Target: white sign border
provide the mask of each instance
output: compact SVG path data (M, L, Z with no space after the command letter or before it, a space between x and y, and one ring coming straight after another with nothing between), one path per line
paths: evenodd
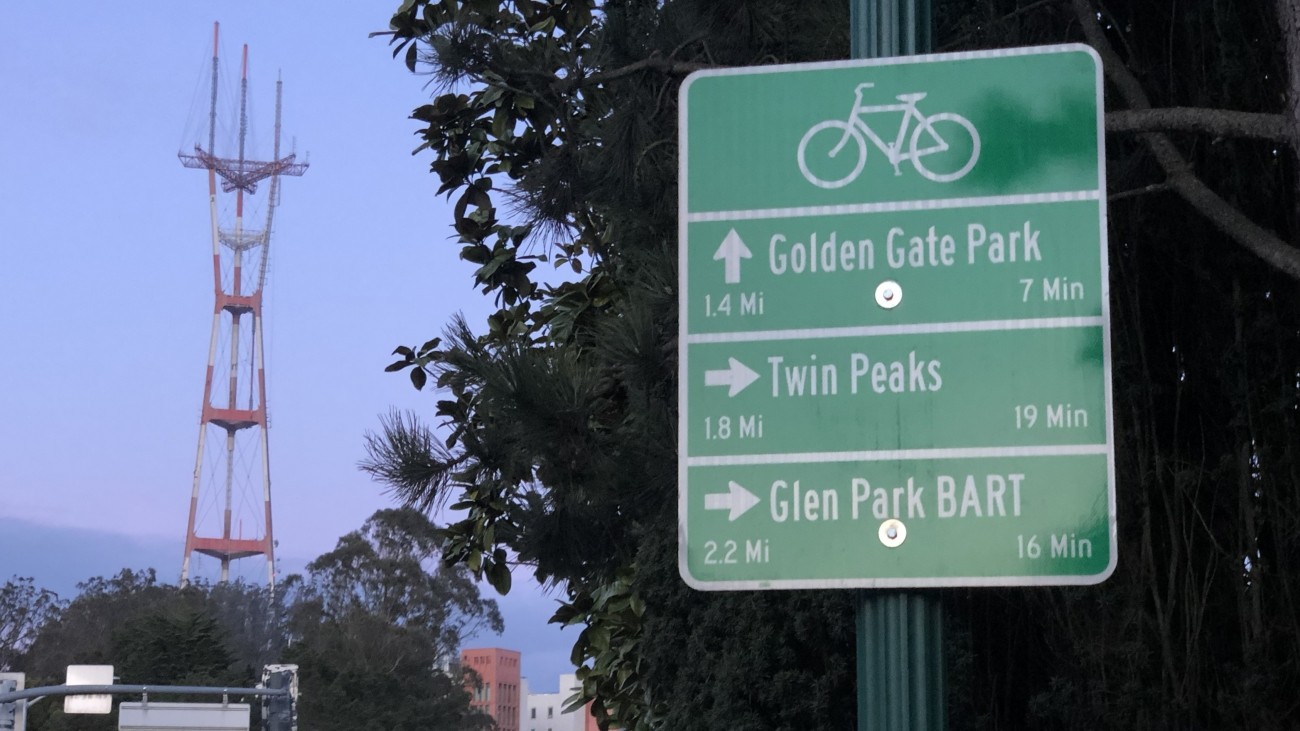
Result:
M1095 49L1085 44L1060 44L1043 46L872 59L860 59L695 71L684 80L679 91L678 130L679 159L678 176L678 481L678 565L681 578L694 589L712 591L765 590L1047 586L1096 585L1111 577L1118 562L1118 535L1115 468L1107 214L1104 199L1106 188L1104 112L1104 84L1102 62ZM1096 92L1100 261L1101 314L1108 495L1109 561L1104 570L1097 574L1071 574L947 577L902 577L703 581L691 575L688 560L689 458L687 441L689 417L687 399L689 379L688 356L688 224L695 220L688 208L688 147L686 139L689 89L696 79L714 76L733 76L901 65L1079 52L1087 53L1094 62ZM728 212L727 216L745 217L743 212ZM1007 456L1015 456L1015 449L1009 447Z

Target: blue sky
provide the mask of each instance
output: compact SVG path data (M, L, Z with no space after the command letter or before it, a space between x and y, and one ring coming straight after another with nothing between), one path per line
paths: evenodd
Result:
M430 97L425 78L411 75L369 31L384 30L397 0L319 5L220 2L64 4L11 0L0 5L0 288L7 304L0 328L0 581L18 572L64 592L77 580L150 561L164 580L175 581L180 565L213 305L205 173L181 167L175 153L204 138L213 21L221 21L223 85L236 83L241 44L250 45L250 121L265 160L271 148L275 74L284 77L283 145L312 163L305 177L284 179L273 236L272 273L264 307L275 531L282 563L291 569L332 548L336 539L391 502L357 467L364 435L390 407L432 411L433 395L416 393L403 377L382 373L394 346L431 338L459 311L482 323L491 305L471 287L471 267L457 258L448 201L434 195L438 180L428 172L429 157L409 155L417 142L409 111ZM525 673L536 691L553 688L576 635L544 624L556 603L519 575L513 593L502 601L508 632L474 642L522 649ZM260 577L264 567L250 558L243 573ZM216 576L210 559L196 573Z

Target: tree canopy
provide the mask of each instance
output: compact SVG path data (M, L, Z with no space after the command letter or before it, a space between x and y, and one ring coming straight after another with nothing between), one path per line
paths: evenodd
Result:
M254 657L236 657L230 639L242 632L232 623L266 615L253 608L269 599L266 589L239 584L224 586L225 603L240 607L234 613L213 612L207 597L212 588L200 582L184 588L159 583L154 570L136 571L125 569L112 578L96 577L78 584L79 594L41 626L18 668L26 672L28 686L63 684L68 664L112 665L122 684L208 685L250 687L260 675L260 667L253 667ZM114 717L87 715L64 715L61 703L41 703L30 709L27 727L52 731L115 729ZM272 625L253 628L257 645L273 645L277 627ZM199 697L167 700L211 700Z
M432 523L417 511L408 510L380 510L358 530L341 538L335 549L309 563L307 577L295 587L295 598L289 610L289 635L292 640L286 659L299 665L303 692L300 713L302 726L325 731L335 729L387 731L490 728L490 719L471 711L461 675L453 673L462 641L487 628L499 634L504 625L494 602L480 598L477 588L460 570L440 567L437 560L438 540Z
M427 517L411 509L378 511L358 530L340 538L337 547L309 564L307 576L289 575L275 591L239 582L213 585L194 581L184 587L159 583L154 571L124 570L112 578L95 577L78 585L79 594L64 606L48 592L37 592L25 578L9 582L0 597L18 595L17 612L0 604L0 622L25 621L30 639L10 666L26 673L29 686L62 684L67 664L112 664L121 684L253 687L267 664L299 664L299 715L302 728L408 730L485 728L490 719L472 710L456 660L460 645L483 630L499 633L504 627L495 602L483 598L464 570L439 566L435 528ZM33 705L27 725L33 731L106 731L117 726L114 716L63 715L59 702ZM211 696L163 698L211 702ZM256 724L261 704L253 701ZM25 619L39 614L39 623Z

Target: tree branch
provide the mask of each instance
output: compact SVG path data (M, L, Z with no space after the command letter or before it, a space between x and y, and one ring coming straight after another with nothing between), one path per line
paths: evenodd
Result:
M1191 107L1174 107L1157 109L1135 109L1107 112L1105 116L1106 132L1188 131L1226 137L1248 138L1269 140L1290 145L1295 142L1292 126L1283 115Z
M1300 141L1300 0L1276 0L1276 15L1284 45L1284 66L1287 71L1286 81L1285 114L1294 138ZM1292 183L1294 200L1291 214L1293 231L1300 225L1300 181ZM1292 162L1300 170L1300 144L1292 145Z
M685 74L698 70L721 67L717 65L687 61L679 61L655 52L648 57L619 68L581 78L559 80L552 84L552 91L559 93L570 91L581 86L612 81L644 71L657 71L667 74Z
M1285 49L1285 67L1287 71L1286 102L1286 110L1295 135L1300 135L1300 64L1300 0L1276 0L1276 13Z
M1217 228L1236 242L1291 278L1300 281L1300 251L1273 233L1255 223L1231 205L1202 182L1166 135L1156 132L1140 133L1140 138L1147 145L1166 174L1168 183L1178 194L1210 220ZM1098 22L1096 11L1087 0L1072 0L1072 4L1086 38L1101 57L1105 73L1131 108L1136 111L1150 111L1152 107L1149 99L1139 82L1112 47Z
M1137 189L1133 189L1109 195L1108 202L1113 202L1129 198L1160 192L1168 191L1172 187L1166 182L1148 185Z

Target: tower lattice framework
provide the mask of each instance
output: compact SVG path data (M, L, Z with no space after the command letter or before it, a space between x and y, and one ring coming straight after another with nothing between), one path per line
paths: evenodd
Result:
M194 552L220 560L220 581L228 581L231 561L260 555L266 558L268 584L274 586L275 572L262 307L268 271L272 226L281 176L301 176L308 166L292 154L280 157L281 80L276 80L274 150L270 162L246 159L248 92L248 46L243 46L239 92L239 119L237 155L223 158L215 152L216 142L219 69L218 24L214 24L211 93L207 147L195 143L193 153L178 153L183 166L207 171L215 300L181 577L182 586L189 582ZM257 192L259 182L268 181L263 229L245 227L245 198ZM234 225L222 225L219 204L234 198ZM244 526L242 515L254 516L253 525Z

